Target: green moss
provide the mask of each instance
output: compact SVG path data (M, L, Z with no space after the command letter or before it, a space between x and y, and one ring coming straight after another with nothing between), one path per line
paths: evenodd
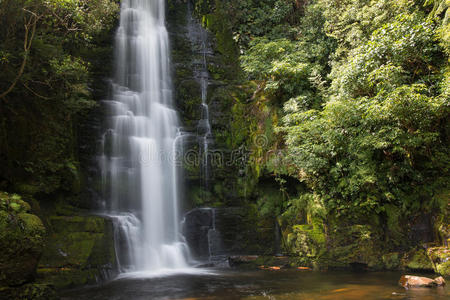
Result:
M312 224L294 225L291 232L284 232L285 238L289 252L295 254L295 264L301 266L312 266L316 268L320 267L321 262L324 258L326 250L326 237L323 222L318 219L314 219Z
M37 216L25 212L30 210L30 206L17 195L11 195L1 192L0 195L0 259L0 285L20 285L33 279L36 267L44 245L45 228L40 220Z
M418 250L413 250L408 253L404 259L403 264L406 268L413 270L428 271L432 271L433 269L432 263L425 250L424 249L420 249Z
M94 283L99 275L98 270L92 269L82 270L82 269L66 267L67 268L38 269L38 278L42 281L48 282L57 289L61 289L81 286Z
M450 249L447 247L435 247L433 248L429 248L427 251L428 257L431 259L433 266L435 272L441 274L441 275L446 277L450 277Z
M24 225L25 230L30 234L38 236L43 236L45 233L45 228L40 218L35 215L26 213L21 213L17 216Z
M51 231L46 248L39 263L38 275L41 281L53 284L59 288L83 285L89 283L95 283L97 278L101 277L103 270L113 271L115 264L115 255L112 224L108 221L100 217L94 216L53 216L49 218Z
M346 226L334 224L328 234L328 245L327 260L325 263L331 267L342 268L348 268L354 265L366 266L370 269L377 270L384 268L382 257L383 253L382 246L382 242L379 240L380 234L375 228L369 225L358 225Z
M93 216L51 216L49 219L52 227L52 231L56 233L77 232L104 233L105 219L101 217Z
M390 270L396 270L400 267L401 263L401 257L399 253L395 252L393 253L389 253L382 256L382 258L385 269Z
M387 236L390 246L400 246L406 243L405 239L404 228L401 224L403 223L403 217L401 209L399 207L392 205L387 205L385 210L387 217Z

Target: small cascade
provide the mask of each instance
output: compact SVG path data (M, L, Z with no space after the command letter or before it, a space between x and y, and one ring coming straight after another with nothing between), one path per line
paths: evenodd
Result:
M208 259L210 264L217 267L229 267L228 256L224 251L222 243L222 237L220 232L216 228L216 215L217 211L216 208L207 208L211 213L211 226L207 233L209 258Z
M194 65L194 76L200 85L201 93L201 118L198 123L197 128L197 136L199 145L200 169L201 176L205 190L207 190L211 176L210 171L210 159L209 150L212 138L212 132L209 111L209 107L207 102L208 96L209 74L208 69L207 56L213 53L211 48L208 43L208 33L194 18L192 14L192 5L189 1L188 8L188 32L189 38L193 47L193 52L197 54L199 58Z
M135 253L138 248L139 242L139 235L141 224L140 220L133 214L129 213L123 213L122 215L118 215L110 216L113 222L114 228L114 237L116 253L116 260L118 264L119 271L122 273L127 272L133 269L134 265L134 257L136 257L137 253Z
M222 234L217 225L217 208L196 208L186 213L183 224L183 230L188 245L189 245L194 257L198 262L221 267L228 267L228 252L223 248Z
M209 108L207 102L207 94L209 75L207 68L206 54L205 33L202 33L202 47L203 61L202 65L200 81L201 85L202 107L202 118L199 122L198 127L198 133L203 151L201 158L202 158L202 177L204 181L205 187L207 187L209 178L209 153L208 155L209 147L209 140L211 136L211 128L209 116Z
M209 229L207 234L208 240L208 244L209 260L211 261L212 258L214 254L214 240L216 233L217 235L216 229L215 210L214 208L210 208L210 209L212 216L211 228Z

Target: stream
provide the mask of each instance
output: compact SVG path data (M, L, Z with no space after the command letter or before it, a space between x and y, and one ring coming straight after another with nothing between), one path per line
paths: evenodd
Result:
M275 271L238 271L211 269L207 273L193 274L184 274L155 278L124 278L111 281L103 285L68 291L61 294L62 299L68 300L75 299L87 299L94 300L110 299L114 300L125 299L141 300L146 299L246 299L320 299L363 299L367 300L374 299L418 299L422 300L433 299L449 299L450 295L448 287L432 288L419 288L406 290L396 284L402 274L398 272L376 272L362 273L335 271L322 272L302 271L291 269Z

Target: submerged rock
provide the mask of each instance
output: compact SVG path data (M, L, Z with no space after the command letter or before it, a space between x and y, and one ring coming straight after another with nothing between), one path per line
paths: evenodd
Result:
M260 257L255 255L251 255L243 256L245 255L241 255L239 256L231 256L228 258L230 266L235 266L244 263L255 261Z
M441 286L445 285L445 281L443 277L438 277L434 279L426 278L428 277L423 277L408 275L404 275L400 278L399 283L399 285L405 288L431 287L440 286Z

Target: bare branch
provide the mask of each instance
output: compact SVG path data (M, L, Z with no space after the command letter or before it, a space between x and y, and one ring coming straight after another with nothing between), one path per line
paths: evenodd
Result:
M47 100L51 99L51 98L43 96L34 91L30 88L28 87L26 83L22 83L25 88L39 98Z
M28 57L32 44L36 30L37 23L40 18L38 15L24 8L22 9L32 15L27 19L25 19L24 26L25 30L24 45L24 55L23 60L19 69L18 73L8 89L4 92L0 94L0 99L1 99L8 95L15 87L23 74L27 61ZM31 34L30 32L31 29Z

